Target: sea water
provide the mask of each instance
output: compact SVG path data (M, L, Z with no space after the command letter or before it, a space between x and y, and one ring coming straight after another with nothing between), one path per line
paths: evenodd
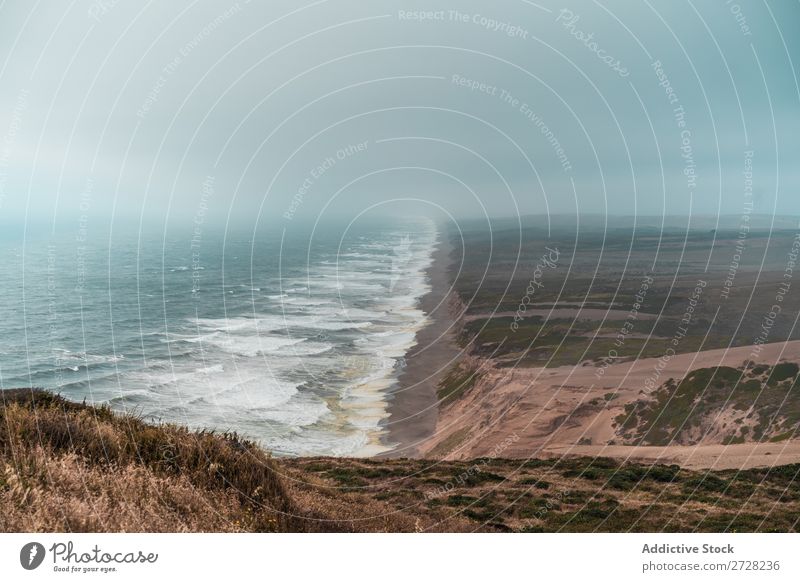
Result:
M425 219L405 219L387 223L334 228L272 229L267 232L203 232L200 241L190 233L111 233L83 238L69 232L0 242L0 253L5 281L0 290L0 387L9 388L36 386L56 392L71 400L110 405L115 410L135 413L149 420L181 423L192 427L236 432L254 439L277 455L373 455L393 447L386 429L387 401L419 328L426 323L418 301L429 289L426 274L437 239L436 225Z

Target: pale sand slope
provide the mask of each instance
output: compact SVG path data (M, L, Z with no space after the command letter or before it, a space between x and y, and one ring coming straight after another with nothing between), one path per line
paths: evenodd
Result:
M777 443L725 445L712 442L695 446L645 447L607 445L617 437L612 426L613 419L623 411L624 405L640 397L648 378L653 378L659 359L651 358L611 365L598 377L598 368L591 365L553 368L497 369L487 366L484 376L469 392L440 411L435 434L418 449L423 456L462 459L489 456L517 458L569 455L609 456L624 459L673 463L698 468L742 468L800 462L800 439ZM765 344L757 357L750 346L677 355L663 363L655 387L670 378L680 379L692 370L717 366L739 367L747 360L774 365L782 361L800 361L800 341ZM616 397L607 403L603 397L612 392Z

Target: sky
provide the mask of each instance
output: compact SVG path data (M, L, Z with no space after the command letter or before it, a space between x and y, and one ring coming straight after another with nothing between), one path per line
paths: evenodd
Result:
M800 2L669 1L615 2L448 1L207 1L133 2L128 0L10 1L0 5L0 226L40 225L57 230L91 225L142 224L290 225L319 220L420 213L439 220L524 214L683 215L800 214L800 86Z

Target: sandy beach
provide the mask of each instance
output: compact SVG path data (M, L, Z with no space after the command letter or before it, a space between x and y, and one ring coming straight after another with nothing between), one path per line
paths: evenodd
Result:
M452 246L446 231L442 230L439 234L438 244L432 256L433 260L428 274L431 291L422 299L421 306L429 321L417 334L416 344L406 356L406 365L399 377L397 386L390 396L389 410L390 416L387 426L389 430L388 444L396 445L393 450L380 456L391 457L418 457L418 446L434 434L438 418L437 385L461 352L455 341L455 320L449 312L449 301L451 286L448 272L452 262Z

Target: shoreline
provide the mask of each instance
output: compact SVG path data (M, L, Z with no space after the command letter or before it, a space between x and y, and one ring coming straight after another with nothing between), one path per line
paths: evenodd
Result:
M393 449L379 454L376 458L420 457L418 447L435 433L439 412L437 386L461 352L455 340L455 322L450 315L448 306L451 287L449 272L452 262L451 254L452 246L447 230L443 228L439 232L439 238L426 274L431 290L421 298L420 306L428 321L416 334L415 344L405 356L406 365L398 377L396 385L389 395L386 444Z

